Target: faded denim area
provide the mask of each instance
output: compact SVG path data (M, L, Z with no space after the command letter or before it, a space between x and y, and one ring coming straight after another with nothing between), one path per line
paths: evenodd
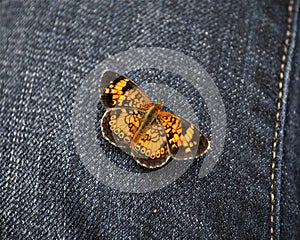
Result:
M279 74L288 16L288 1L236 1L129 1L19 1L5 0L0 2L0 79L1 115L0 140L0 239L270 239L270 178ZM95 179L83 165L74 145L71 120L72 105L77 91L93 69L108 56L137 47L162 47L179 51L199 62L212 77L222 96L227 116L227 129L224 150L217 164L207 177L199 178L198 174L203 158L196 159L181 177L163 189L142 194L121 192L110 188ZM288 55L291 67L285 136L279 139L284 141L283 155L278 156L283 163L282 188L275 190L277 198L276 210L281 210L276 216L275 238L300 239L299 178L300 107L299 102L299 43L299 33L292 57ZM108 157L121 168L136 172L145 171L126 158L126 163L118 161L121 153L106 142L99 140ZM147 81L145 76L152 77L159 81L173 75L155 70L143 70L129 73L131 77ZM204 119L201 96L186 94L197 114ZM179 75L168 82L178 91L189 86ZM95 119L95 131L103 110L100 105L99 118Z

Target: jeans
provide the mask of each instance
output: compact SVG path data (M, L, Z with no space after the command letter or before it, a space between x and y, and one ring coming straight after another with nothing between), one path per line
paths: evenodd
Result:
M0 239L300 239L300 147L300 100L298 95L300 88L300 67L299 0L270 1L266 0L239 1L235 0L225 1L216 0L188 1L32 1L5 0L0 3L0 74L1 120L0 183ZM217 87L225 107L227 120L224 146L216 164L206 177L200 178L198 174L205 157L194 160L186 171L175 181L160 189L143 193L124 192L107 186L93 176L83 163L74 142L72 112L75 97L82 84L96 66L110 56L128 50L143 47L157 47L175 50L184 54L199 63L209 74ZM140 79L140 83L155 78L159 84L162 79L174 79L168 84L183 94L201 120L210 119L199 103L201 97L196 94L193 86L174 74L154 69L143 69L126 74ZM102 139L99 132L99 144L113 163L120 168L134 172L150 172L136 165L129 156L121 159L122 153ZM100 131L97 127L104 110L99 106L99 113L95 123L95 131ZM204 128L210 138L209 122Z

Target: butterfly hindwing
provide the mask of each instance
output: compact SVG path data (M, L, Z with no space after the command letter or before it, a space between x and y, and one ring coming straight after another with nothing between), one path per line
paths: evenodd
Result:
M179 160L183 160L195 158L205 153L209 147L209 141L197 127L188 121L172 113L168 112L160 112L159 116L159 120L165 130L169 149L170 153L174 159Z
M140 108L143 106L151 103L149 99L145 93L138 87L136 83L127 77L119 74L112 71L107 70L101 75L100 88L100 98L102 105L106 108Z
M160 167L167 163L170 157L170 154L168 150L168 146L165 131L162 125L155 122L153 122L147 130L140 137L137 142L133 142L131 146L132 150L131 154L133 155L135 160L141 165L148 168L155 168Z
M119 108L117 109L112 109L106 112L103 117L101 123L102 131L103 135L109 142L118 147L119 147L129 154L131 153L130 146L134 135L140 126L142 120L145 113L142 111L135 109L128 109L124 108L124 109Z

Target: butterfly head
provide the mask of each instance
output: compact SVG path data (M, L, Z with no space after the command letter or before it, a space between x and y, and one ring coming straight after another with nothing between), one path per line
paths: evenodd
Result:
M158 111L158 112L162 110L163 106L163 102L161 101L159 102L153 104L155 105L153 105L156 111Z

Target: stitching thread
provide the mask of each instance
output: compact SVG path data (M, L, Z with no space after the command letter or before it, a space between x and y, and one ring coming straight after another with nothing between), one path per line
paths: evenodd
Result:
M270 201L271 201L270 224L270 240L274 240L275 236L275 206L276 202L275 195L275 181L277 153L277 149L279 138L278 139L280 128L280 118L282 107L283 88L285 73L286 63L290 40L291 36L291 32L293 17L294 0L290 0L288 8L288 16L287 23L286 38L284 42L283 50L283 54L281 58L280 72L279 75L278 91L277 108L275 126L274 138L272 154L271 171L270 177L271 183Z

